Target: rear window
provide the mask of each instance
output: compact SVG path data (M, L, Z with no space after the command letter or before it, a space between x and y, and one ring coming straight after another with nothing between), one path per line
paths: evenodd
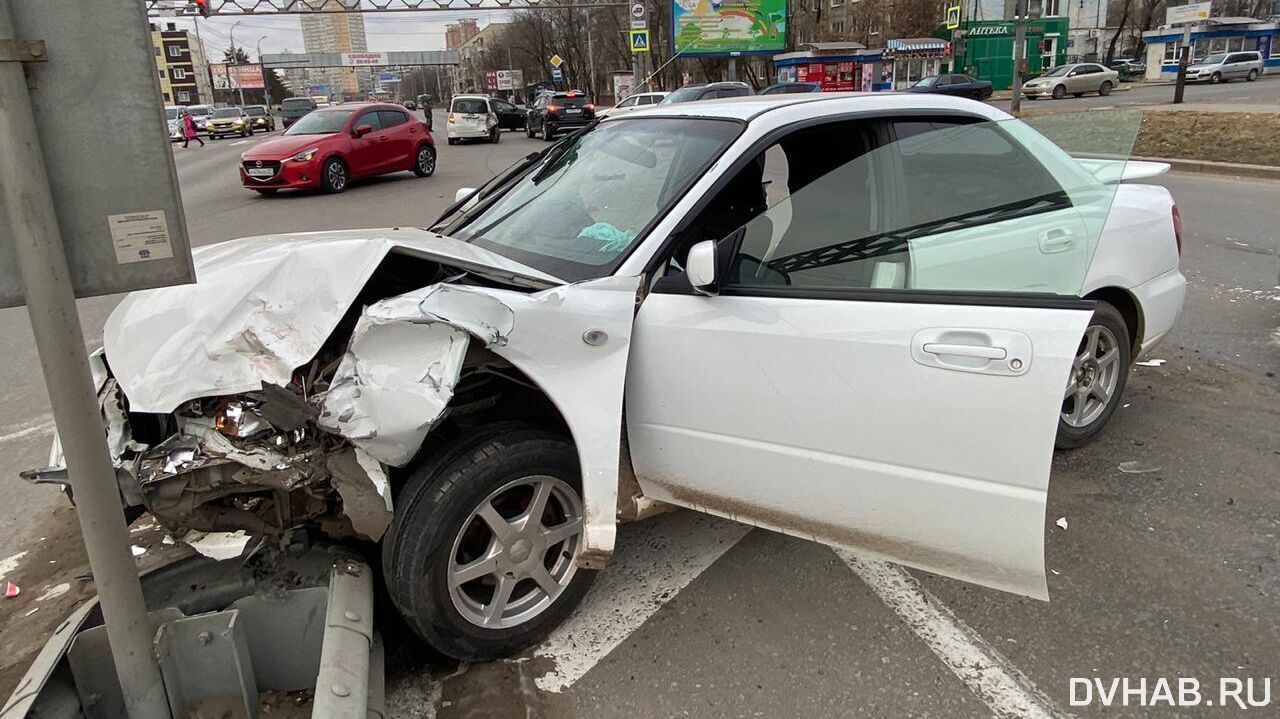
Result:
M487 103L481 99L455 99L451 110L456 113L471 114L483 114L488 112Z
M282 101L282 108L287 109L309 109L313 102L307 98L289 98Z
M568 96L558 95L551 98L551 103L567 107L584 107L587 103L587 98L583 95Z

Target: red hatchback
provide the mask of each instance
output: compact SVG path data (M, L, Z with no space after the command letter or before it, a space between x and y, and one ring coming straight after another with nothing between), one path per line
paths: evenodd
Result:
M288 188L317 188L330 193L342 192L352 179L406 170L425 178L434 172L436 161L434 142L427 126L396 105L380 103L359 103L315 110L298 120L282 136L261 142L243 154L239 173L244 187L266 195Z

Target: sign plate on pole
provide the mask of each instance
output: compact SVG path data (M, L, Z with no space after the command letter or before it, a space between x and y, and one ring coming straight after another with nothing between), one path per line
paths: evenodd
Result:
M1167 7L1166 24L1171 25L1183 23L1193 23L1210 19L1211 2L1202 2L1184 5Z
M958 28L960 24L961 10L961 5L948 6L946 10L945 25L946 29L950 30L954 30Z
M552 70L552 77L553 81L558 82L563 81L563 73L559 67L554 67Z
M44 157L75 295L87 297L195 282L182 203L165 121L158 109L163 105L143 7L126 3L82 3L71 0L9 3L18 37L46 39L50 62L27 64L33 112L40 118ZM13 245L0 231L0 308L25 304ZM148 217L148 237L165 237L165 242L148 244L132 252L118 252L123 228L112 216ZM110 168L128 168L128 182L110 182ZM111 38L112 62L102 62L103 38ZM66 112L67 107L95 107L93 114ZM99 137L102 127L111 127L112 140L104 143ZM92 68L93 82L85 82L86 68ZM8 225L0 207L0 229ZM20 172L6 165L5 172Z
M642 29L647 28L647 7L644 0L632 0L629 7L630 25L631 29Z
M558 54L553 54L549 61L553 68L560 68L564 61Z
M629 31L630 37L630 45L632 53L646 53L650 51L649 38L649 31L646 29L637 30L633 29Z

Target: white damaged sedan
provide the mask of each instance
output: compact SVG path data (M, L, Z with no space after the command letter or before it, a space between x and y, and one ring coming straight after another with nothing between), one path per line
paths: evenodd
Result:
M349 231L242 239L196 250L198 284L133 293L111 314L95 367L123 498L174 531L244 529L272 540L318 533L381 542L387 590L411 627L442 652L468 661L499 657L533 644L569 613L613 552L616 525L673 505L703 511L1028 596L1047 598L1042 530L1052 450L1094 437L1117 406L1131 360L1165 336L1183 304L1176 208L1164 188L1121 182L1160 173L1164 166L1072 158L1036 131L987 105L937 95L759 96L662 107L600 122L523 161L458 201L432 229Z

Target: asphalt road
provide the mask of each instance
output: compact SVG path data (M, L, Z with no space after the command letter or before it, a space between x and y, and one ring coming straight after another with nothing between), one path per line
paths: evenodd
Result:
M1100 442L1055 457L1046 525L1051 602L1041 603L885 565L859 564L818 545L681 512L622 529L618 556L570 624L527 660L466 667L442 659L415 643L391 616L380 619L389 645L389 698L394 716L478 717L523 714L552 717L783 716L953 717L988 716L1164 716L1178 712L1129 707L1070 706L1070 678L1198 678L1215 704L1219 677L1256 678L1270 678L1272 709L1280 704L1280 470L1280 287L1280 232L1274 220L1280 183L1175 174L1163 179L1181 206L1187 232L1183 265L1191 283L1184 313L1168 342L1155 353L1165 366L1135 368L1123 405ZM230 140L174 151L192 238L199 245L252 234L429 223L461 186L471 186L545 144L510 132L498 144L440 145L437 174L424 180L406 172L354 185L341 197L291 192L267 199L239 188L234 164L248 144ZM0 474L6 532L0 535L0 559L35 546L42 535L70 531L56 493L30 489L13 478L18 469L43 463L48 443L48 406L23 310L2 310L0 328ZM92 345L116 297L82 301L81 316ZM2 627L6 646L29 620L9 612ZM1133 460L1157 471L1132 476L1116 467Z

